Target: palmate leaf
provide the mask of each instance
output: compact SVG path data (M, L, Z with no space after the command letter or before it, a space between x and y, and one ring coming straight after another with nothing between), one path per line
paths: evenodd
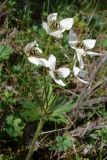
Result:
M37 105L38 104L29 100L25 100L27 101L23 101L22 104L23 109L21 115L26 118L29 120L27 121L30 121L39 120L41 116L40 107Z
M13 117L14 116L11 115L7 116L6 120L7 124L12 124L13 122Z
M52 114L53 115L57 115L70 112L73 107L74 104L73 101L69 101L71 102L66 102L65 104L61 105L57 108L56 108Z
M61 115L53 116L53 115L49 117L49 120L55 122L60 123L58 124L63 123L68 124L69 122L67 118L64 114L59 114Z
M59 97L59 95L55 95L54 97L54 101L50 104L51 106L51 108L52 112L53 112L62 106L66 103L66 97L62 96L64 97Z
M69 101L71 102L67 102L64 104L58 106L60 107L56 106L58 107L53 111L53 114L52 112L49 118L49 120L54 121L60 123L66 123L67 124L69 122L66 116L65 117L65 113L66 113L70 112L73 107L74 104L73 101Z
M5 60L9 59L10 54L14 51L13 50L10 46L5 45L1 44L3 45L0 45L0 60Z

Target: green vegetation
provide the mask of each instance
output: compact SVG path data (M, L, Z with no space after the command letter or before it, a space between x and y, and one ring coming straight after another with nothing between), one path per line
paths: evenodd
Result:
M18 0L1 0L0 5L0 85L0 160L35 160L51 160L57 159L74 160L90 160L94 159L99 160L105 160L107 156L107 75L107 16L107 4L106 0L103 0L103 5L100 1L94 0L71 0L62 1L58 0L36 0L36 2L29 0L22 1ZM68 42L70 30L71 28L63 32L63 38L57 38L44 30L42 23L47 21L47 18L50 13L58 13L58 21L55 21L54 27L51 23L48 23L52 30L60 27L60 21L66 18L73 18L73 31L77 34L79 42L76 47L81 47L81 42L85 39L96 39L97 41L95 48L91 51L102 54L100 56L89 56L87 50L85 50L85 55L79 57L83 59L84 68L80 67L81 63L76 53L74 46ZM52 65L48 60L53 57L52 61L56 56L56 66L51 69ZM38 59L35 63L39 61L39 65L32 63L32 56ZM79 74L75 75L74 70L74 66L79 68ZM58 72L60 68L64 68L65 78L63 75L63 71ZM32 41L33 46L27 47ZM85 83L81 82L81 79L85 81L90 83ZM85 49L83 45L81 49Z

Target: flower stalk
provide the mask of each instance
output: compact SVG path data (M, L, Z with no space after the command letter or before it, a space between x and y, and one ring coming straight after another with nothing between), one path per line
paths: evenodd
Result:
M29 151L27 155L26 160L30 160L33 153L33 152L35 145L36 140L37 140L40 133L44 125L44 120L42 119L40 119L38 126L33 138ZM37 148L36 149L37 151Z

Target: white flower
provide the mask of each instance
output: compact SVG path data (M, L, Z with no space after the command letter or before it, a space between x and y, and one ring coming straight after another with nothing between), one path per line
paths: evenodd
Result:
M47 60L43 58L38 58L34 56L29 56L28 59L30 62L38 66L38 65L41 66L45 67L49 69L49 73L53 80L58 84L62 86L65 86L65 84L62 80L61 78L66 78L70 73L70 69L69 69L65 67L60 68L56 70L55 68L56 64L56 57L53 55L49 55L51 56L47 59L49 60Z
M56 63L56 57L54 55L50 55L49 59L48 60L49 69L49 73L53 80L58 84L62 86L65 86L65 84L62 80L61 78L67 78L65 77L69 76L70 72L70 69L65 67L59 68L60 69L55 69Z
M39 58L35 55L28 55L28 60L33 64L38 65L36 66L41 66L45 67L49 69L49 73L53 80L58 84L62 86L65 86L65 84L62 80L61 78L66 78L70 73L70 69L69 69L65 67L60 68L56 70L55 68L56 64L56 57L54 55L50 55L48 59L48 60L44 58ZM30 51L30 54L33 48L33 51L39 52L39 50L41 55L42 51L38 46L39 46L36 42L36 41L29 43L24 49L24 51L27 55Z
M48 67L47 62L47 60L43 58L39 58L43 52L42 51L39 47L39 44L35 41L30 43L24 48L25 55L26 54L28 56L28 60L33 64L34 64L38 66L38 65L46 67Z
M70 30L72 28L73 22L73 18L67 18L62 20L58 22L57 21L57 13L53 13L49 14L47 18L47 22L43 22L43 27L48 34L54 37L58 38L62 38L63 36L63 32L66 30Z
M73 70L75 77L81 81L82 82L88 84L86 83L90 83L89 82L82 79L83 78L85 78L87 74L87 72L82 70L82 69L79 68L74 65Z
M36 51L37 50L40 52L38 53L42 53L42 51L39 47L39 44L35 41L32 42L25 46L24 51L26 53L27 53L32 50L32 49Z
M82 56L88 55L93 56L101 56L102 54L97 53L89 51L89 50L94 48L95 46L96 40L94 39L86 39L81 42L78 40L76 33L72 30L70 30L69 35L69 43L71 48L75 49L77 56L77 57L79 64L80 68L83 69L84 68L84 64L83 61Z

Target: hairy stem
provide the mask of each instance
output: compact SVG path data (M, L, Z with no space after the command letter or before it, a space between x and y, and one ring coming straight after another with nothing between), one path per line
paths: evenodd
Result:
M29 151L27 155L26 160L30 160L33 153L33 148L34 150L35 143L39 135L41 130L42 130L44 124L44 120L40 119L38 126L33 138Z

